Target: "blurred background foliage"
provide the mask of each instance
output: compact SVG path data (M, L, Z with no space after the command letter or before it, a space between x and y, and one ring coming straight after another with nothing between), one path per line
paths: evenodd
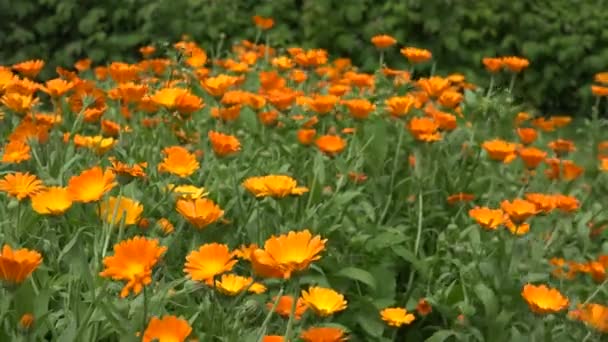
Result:
M176 41L184 34L190 35L213 55L225 37L224 47L234 40L254 38L257 34L250 17L255 14L273 17L276 23L270 34L270 44L280 47L295 45L328 49L334 55L348 56L365 70L373 70L377 65L377 53L369 41L374 34L385 33L395 36L401 44L427 48L433 52L438 73L462 72L474 81L486 84L488 76L480 65L481 57L500 55L522 55L531 60L531 67L524 72L521 97L544 114L587 114L591 100L589 87L594 73L608 69L608 3L604 0L537 0L533 1L495 0L460 1L456 0L271 0L262 1L242 0L25 0L0 0L0 63L5 64L33 58L44 58L51 66L45 70L49 75L56 65L70 65L79 58L90 57L98 64L110 61L132 61L138 58L137 48L145 44ZM404 61L395 47L385 59L392 66L403 65Z

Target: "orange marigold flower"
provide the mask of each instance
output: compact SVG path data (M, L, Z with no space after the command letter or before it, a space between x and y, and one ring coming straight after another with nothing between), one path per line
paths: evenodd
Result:
M608 95L608 87L605 86L591 85L591 90L592 94L598 97L607 97Z
M114 255L105 257L103 261L105 269L100 274L100 276L110 278L114 280L122 280L127 282L120 293L120 297L124 298L128 296L131 290L136 295L140 293L145 285L149 285L152 280L152 269L157 263L161 256L168 248L160 245L158 240L138 236L130 239L121 241L114 246Z
M66 212L72 205L72 198L67 188L65 187L49 187L31 197L31 201L32 209L39 214L44 215L60 215Z
M278 111L270 110L272 111L260 112L258 115L259 120L266 126L273 126L277 123L279 115Z
M35 78L41 71L45 64L43 60L38 59L36 60L30 60L18 63L13 65L12 68L21 74L27 77L31 78Z
M111 166L110 170L120 177L129 178L142 178L146 177L145 168L147 168L147 162L136 163L132 165L127 164L119 161L114 157L110 157L109 160L111 162Z
M73 83L64 80L60 78L55 78L57 79L52 79L46 82L44 87L41 89L52 97L60 97L67 93L67 92L71 90L74 85Z
M495 58L487 57L482 59L482 62L484 66L489 72L494 73L495 73L501 70L504 64L503 65L503 60L500 58Z
M141 68L135 64L129 64L121 62L112 62L108 68L108 72L113 80L117 83L124 83L136 80L138 77L138 73L141 72Z
M562 139L556 139L558 140L551 141L548 145L548 147L552 149L558 156L562 156L570 152L575 152L576 148L573 141Z
M347 341L347 337L345 332L342 329L334 327L313 327L309 328L301 333L300 338L305 342L343 342Z
M191 333L192 329L187 320L176 317L177 316L168 315L160 319L156 317L152 317L143 335L142 342L151 342L155 341L162 342L184 342Z
M515 223L510 219L506 219L505 221L505 225L508 230L509 230L511 234L515 235L520 236L524 235L528 233L530 229L530 225L527 223Z
M296 83L302 83L308 79L308 77L307 73L303 70L297 69L293 69L295 70L292 70L289 76L290 80L294 81Z
M252 19L254 23L259 29L263 30L267 30L273 27L274 25L274 20L271 18L264 17L257 15L256 15L252 17Z
M498 139L483 142L482 146L486 151L491 159L502 162L507 163L511 161L515 158L516 144L502 140Z
M210 77L205 79L201 82L201 86L211 95L215 97L221 97L229 88L233 86L239 81L239 77L232 76L221 74L215 77Z
M132 199L125 197L118 198L111 195L107 200L102 202L99 208L99 213L98 213L103 220L113 225L118 225L124 220L124 226L137 224L143 212L143 205Z
M343 295L337 292L332 289L315 286L310 286L308 291L304 290L301 292L302 299L306 304L311 309L318 315L322 317L326 317L332 315L337 312L345 310L347 306L347 301L345 300Z
M280 277L286 279L290 278L292 273L302 271L308 268L311 263L321 258L320 254L325 248L326 239L322 239L319 235L313 237L309 230L298 232L291 231L287 234L277 236L273 236L266 241L263 249L257 249L252 255L252 265L255 272L261 276L270 277Z
M417 86L421 89L431 98L435 98L439 97L442 93L450 87L450 83L448 79L437 76L434 76L429 78L422 78L417 81Z
M400 327L404 325L409 325L415 320L415 316L411 313L408 312L405 308L397 307L393 307L391 308L386 308L380 311L380 315L382 320L386 322L389 326L396 327Z
M442 92L438 99L438 102L443 106L447 108L452 108L452 109L456 107L463 101L464 97L460 92L451 90L447 90Z
M376 35L371 38L371 41L376 48L383 49L390 47L396 44L397 40L393 37L389 35L383 34L381 35Z
M385 102L387 111L393 116L397 117L401 117L407 115L411 109L415 107L417 102L415 97L409 94L403 96L396 96L388 98Z
M316 139L315 143L319 150L331 156L334 156L338 154L343 151L347 144L346 140L337 135L323 135Z
M536 130L533 128L517 128L517 133L520 140L523 144L528 145L532 144L537 138L538 135Z
M576 311L575 318L582 321L596 330L603 333L608 333L608 306L592 303L588 303L584 304L579 304Z
M75 62L77 63L74 64L74 68L79 71L81 72L90 69L92 62L92 60L88 58L84 58L86 59L81 59Z
M527 284L523 287L522 296L529 306L531 311L541 314L555 313L566 309L569 303L568 299L561 294L557 289L550 288L543 284L538 286L531 284Z
M10 285L16 285L21 283L41 264L43 259L40 253L36 251L23 248L23 249L14 250L7 244L5 244L0 254L0 279Z
M564 127L570 124L572 120L573 119L569 116L568 116L562 115L564 116L551 116L549 120L558 128Z
M24 95L14 92L3 94L3 96L0 99L0 103L1 103L11 110L17 113L24 114L32 109L33 105L37 103L38 99L31 95Z
M570 181L575 179L579 177L584 172L584 168L581 167L574 163L573 161L569 160L562 160L561 163L563 167L563 179L567 181Z
M175 228L173 224L167 219L165 218L160 218L156 223L164 235L168 235L174 232Z
M535 205L538 211L541 211L547 213L551 212L556 206L556 201L554 196L540 193L525 193L525 199Z
M524 163L527 169L536 169L540 163L544 161L547 155L546 152L534 147L523 147L518 150L517 153Z
M504 200L501 204L502 209L509 217L512 220L516 223L521 223L528 218L537 214L538 210L535 204L526 200L520 199L515 199L512 201Z
M491 230L496 230L504 221L504 212L500 209L492 209L485 207L476 207L469 210L469 216L475 220L479 225L486 229Z
M290 316L294 300L294 296L284 295L279 298L275 310L275 312L281 316L286 318ZM297 299L295 314L294 316L296 320L300 320L302 315L305 313L308 307L301 297ZM273 297L271 302L266 304L267 308L272 309L277 298Z
M116 99L120 99L127 103L136 103L142 100L143 97L146 96L148 90L148 86L144 84L139 84L132 82L128 82L119 84L116 88L110 91L110 97ZM165 88L160 90L157 94L163 90L168 88Z
M608 84L608 72L599 72L601 73L596 73L594 76L594 81L603 84Z
M297 137L299 142L304 145L309 145L313 143L316 134L316 130L314 129L299 129L297 132Z
M363 119L367 119L371 111L375 110L375 106L371 102L366 99L351 99L349 100L345 100L341 103L348 108L349 112L353 118L362 120Z
M295 64L292 59L286 56L279 56L281 57L276 57L272 59L271 64L275 67L281 70L288 70L294 67L296 65Z
M195 281L204 282L209 285L213 285L213 279L220 274L231 271L238 260L234 258L234 253L230 252L228 246L224 244L214 243L208 243L200 246L198 250L193 251L188 254L186 258L186 262L183 271L187 274L189 278Z
M223 216L224 212L222 209L211 200L206 198L199 198L191 200L181 199L176 202L176 210L193 225L199 229L201 229L219 220Z
M580 206L579 202L575 197L566 195L559 194L553 196L555 201L555 207L560 210L564 212L572 212L578 210Z
M237 153L241 150L241 145L239 141L235 136L223 134L218 132L213 131L209 131L208 136L212 146L213 150L218 157L223 157Z
M308 104L309 108L318 114L326 114L332 111L339 100L338 96L330 95L315 95L312 99Z
M117 184L115 181L115 175L109 170L104 171L98 166L82 171L80 175L71 177L68 184L68 191L72 197L73 201L86 203L91 202L98 201Z
M511 71L517 73L521 72L521 71L529 66L529 62L527 59L519 57L511 56L507 56L509 57L502 57L502 61L505 67Z
M30 146L25 142L21 140L11 140L5 145L1 161L3 163L15 163L17 164L27 160L31 159L30 150L31 152Z
M285 342L284 336L278 335L267 335L263 337L262 342Z
M238 104L239 105L235 105L228 107L215 107L211 109L211 116L214 118L229 122L230 121L234 121L239 118L242 105Z
M410 121L407 127L416 140L427 142L432 142L441 140L441 134L437 131L440 127L439 123L438 123L432 118L423 117L423 118L414 117Z
M19 321L19 329L22 331L26 332L30 330L33 326L35 321L34 315L30 313L26 313L21 316L21 317Z
M475 195L474 194L464 193L460 192L462 193L458 193L448 196L447 198L447 202L451 205L452 205L459 202L469 202L474 200L475 199Z
M249 292L260 294L266 291L266 288L263 284L254 282L253 278L249 277L245 277L233 274L223 274L220 279L215 281L215 288L220 292L226 295L231 296L235 296L244 291L248 289Z
M181 146L171 146L163 149L165 156L163 160L158 166L158 170L161 172L169 172L181 178L185 178L190 176L196 172L199 169L200 165L195 155L191 153L185 148Z
M432 311L432 307L430 303L424 298L420 298L417 304L416 309L419 315L424 316L429 315Z
M298 187L295 179L285 175L266 175L268 176L252 177L245 180L242 184L244 188L257 197L266 197L268 196L277 198L281 198L293 195L301 195L309 191L307 187Z
M198 187L191 185L182 185L168 184L167 189L177 195L177 198L180 199L194 200L195 199L204 197L208 195L206 189L202 187Z
M237 249L234 251L234 255L239 258L246 260L251 261L252 253L260 247L257 244L253 243L254 244L246 245L242 245Z
M20 201L28 197L30 197L38 193L44 189L43 183L34 175L27 173L16 172L5 175L0 181L0 191L5 192L10 196L17 198Z
M400 51L403 56L407 58L410 63L415 64L425 62L432 58L432 54L429 50L412 47L403 47Z

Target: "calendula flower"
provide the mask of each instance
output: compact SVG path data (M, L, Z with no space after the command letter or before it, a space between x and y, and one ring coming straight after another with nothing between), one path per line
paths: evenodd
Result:
M199 198L192 200L181 199L176 202L176 210L193 225L199 229L201 229L219 220L223 216L224 212L222 209L211 200L206 198Z
M37 98L30 94L28 95L24 95L14 92L3 94L3 96L0 99L0 103L7 107L9 109L17 113L24 114L30 111L35 103L37 103Z
M201 187L197 187L193 185L180 185L168 184L166 188L167 190L172 192L177 195L178 199L193 200L204 197L208 195L208 193L205 188Z
M35 60L30 60L18 63L13 65L12 68L21 74L27 77L31 78L35 78L43 68L46 63L42 60L39 59Z
M337 155L345 149L347 143L344 139L337 135L324 135L319 137L315 141L316 146L319 150L328 155L333 156Z
M486 151L491 159L502 162L507 163L513 160L516 156L515 151L516 153L517 146L516 144L499 139L494 139L483 143L482 146Z
M168 247L160 246L158 240L145 238L140 236L135 237L118 243L114 247L114 255L105 257L103 263L105 268L100 274L100 276L110 278L114 280L122 280L127 282L120 293L121 298L127 297L132 290L135 295L139 294L145 286L150 284L152 280L152 269L157 263Z
M260 275L267 277L281 277L286 279L290 278L292 273L302 271L308 268L311 263L321 258L320 254L325 248L326 239L322 239L319 235L313 237L309 230L305 230L300 232L293 231L279 236L273 236L266 241L263 249L258 249L253 252L251 261L254 271Z
M234 258L234 253L230 252L228 246L224 244L214 243L208 243L200 246L198 250L190 252L186 258L186 261L184 271L191 280L203 282L209 285L213 285L213 279L220 274L231 271L238 260Z
M548 145L548 147L552 149L558 156L562 156L570 152L572 152L576 151L576 148L573 141L562 139L556 139L558 140L551 141Z
M553 196L540 193L525 193L525 199L529 202L533 203L536 207L536 209L540 212L548 213L552 211L556 206L556 198Z
M138 78L138 73L141 72L141 68L135 64L129 64L121 62L112 62L108 68L108 72L111 78L117 83L124 83L134 81Z
M567 308L569 303L568 298L564 297L557 289L547 287L546 285L539 285L527 284L523 287L522 296L528 304L531 311L540 314L546 314L559 312Z
M579 209L580 208L580 204L578 200L573 196L559 194L553 196L555 201L555 207L560 210L564 212L569 213L573 212Z
M5 192L10 196L16 198L20 201L28 197L30 197L38 193L44 189L43 183L34 175L27 173L16 172L5 175L0 181L0 191Z
M338 96L330 95L315 95L312 99L308 104L309 108L318 114L327 114L332 111L339 100Z
M437 131L440 127L438 123L434 119L425 117L421 118L415 117L410 120L410 121L407 127L416 140L427 142L432 142L441 140L441 134Z
M273 27L274 25L274 21L272 18L259 16L260 15L256 15L252 17L252 19L254 23L259 29L263 30L267 30Z
M487 57L482 59L482 62L484 66L489 72L494 73L495 73L501 70L504 64L503 65L503 60L500 58L493 58Z
M167 219L165 218L160 218L156 223L164 235L168 235L172 233L175 229L174 225Z
M608 97L608 87L605 86L591 85L591 91L594 96L601 97Z
M120 177L131 178L142 178L146 177L145 168L147 168L147 162L138 163L131 165L118 161L115 157L110 157L111 166L110 170Z
M446 90L441 93L441 94L438 99L439 104L440 104L444 107L453 109L457 107L463 101L464 97L460 92L451 90Z
M205 79L201 82L201 86L211 95L215 97L221 97L229 88L233 86L239 81L238 77L221 74L215 77L210 77Z
M525 223L515 222L509 218L507 218L504 223L506 228L510 231L511 234L515 235L520 236L524 235L528 233L530 229L530 225L529 223Z
M347 305L347 301L345 300L343 295L331 289L314 286L307 289L309 291L303 290L301 295L303 300L309 308L310 308L318 315L322 317L330 316L335 313L346 309Z
M191 334L192 329L187 320L176 317L177 316L167 315L160 319L156 317L152 317L143 335L142 342L151 342L155 341L160 342L183 342Z
M348 108L349 112L353 118L362 120L363 119L367 119L371 111L375 110L375 106L371 102L366 99L352 99L348 100L345 100L341 103Z
M138 223L144 208L140 203L132 199L125 197L119 198L112 196L101 203L99 210L99 215L104 221L114 225L120 224L124 220L124 225L132 225Z
M220 279L215 281L215 288L220 292L226 295L231 296L235 296L249 288L250 292L258 293L262 293L265 291L265 287L262 284L254 282L253 278L249 277L245 277L233 274L223 274Z
M297 132L297 137L299 142L303 145L311 145L314 141L315 136L316 134L316 130L314 129L299 129ZM606 160L608 161L608 157Z
M408 312L405 308L397 307L391 308L386 308L380 311L380 315L383 321L385 321L389 326L396 327L400 327L403 325L408 325L415 320L415 316L411 313Z
M158 170L161 172L168 172L183 178L188 177L196 172L200 166L199 162L197 161L196 156L183 147L181 146L172 146L164 148L163 151L165 157L162 162L158 166Z
M420 298L417 304L416 309L419 315L424 316L429 315L432 311L432 307L430 303L425 299L424 298Z
M592 303L588 303L584 304L579 304L575 312L575 318L582 321L596 330L603 333L608 333L608 306Z
M407 115L411 109L415 107L417 102L415 97L409 94L403 96L396 96L388 98L385 102L387 111L393 116L397 117L401 117Z
M544 161L548 153L535 147L525 147L517 150L517 153L524 163L527 169L533 170L537 168L540 163Z
M5 244L0 254L0 279L10 285L17 285L23 282L42 262L42 255L36 251L23 248L15 250L11 248L8 244Z
M35 320L35 318L33 314L29 313L24 313L21 317L19 321L19 330L27 333L33 327Z
M348 340L345 333L342 329L333 327L313 327L309 328L301 333L300 338L305 342L343 342Z
M512 201L504 200L501 204L502 209L509 217L512 220L516 223L521 223L530 217L536 215L538 211L535 204L526 200L520 199L515 199Z
M199 97L191 93L188 89L171 87L172 88L164 88L157 91L150 99L157 105L165 108L170 111L175 110L182 114L190 114L195 111L202 109L204 106L203 100Z
M293 306L294 296L284 295L279 298L275 310L276 313L283 317L287 318L290 316L292 307ZM301 317L305 312L309 308L300 296L297 300L295 312L293 317L297 320L301 319ZM272 309L277 298L273 297L271 302L267 303L266 305L268 309Z
M281 198L293 195L299 196L309 191L307 187L298 187L295 179L285 175L266 175L268 176L252 177L245 180L242 184L244 188L257 197L268 197Z
M536 130L533 128L517 128L517 133L519 137L521 142L526 145L530 145L531 144L536 140L538 135Z
M237 153L241 150L241 145L239 141L235 136L223 134L218 132L213 131L209 131L208 136L212 146L213 150L217 156L222 157L228 156Z
M476 207L469 210L469 216L475 220L479 225L488 230L496 230L504 221L504 212L500 209L492 209L485 207Z
M71 177L68 183L68 190L73 201L86 203L98 201L117 184L115 181L115 175L109 170L104 171L98 166L83 171L80 175Z
M403 56L407 58L410 63L416 64L428 61L432 58L432 54L429 50L412 47L403 47L400 51Z
M447 201L451 205L456 203L463 202L469 202L474 200L475 199L475 195L474 194L462 193L459 193L448 196Z
M262 342L285 342L284 336L278 335L267 335L263 337Z
M384 49L392 46L396 44L397 40L393 37L389 35L383 34L381 35L372 36L371 41L374 46L379 49Z
M32 209L39 214L44 215L60 215L66 212L72 205L72 198L67 188L65 187L48 187L31 197L31 201Z
M511 71L517 73L521 72L521 71L529 66L529 62L527 59L519 57L511 56L507 57L503 57L502 60L504 66Z

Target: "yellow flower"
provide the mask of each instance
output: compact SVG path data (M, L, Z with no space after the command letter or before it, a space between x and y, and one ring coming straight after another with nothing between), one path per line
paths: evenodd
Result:
M111 196L108 200L101 203L99 215L101 216L103 220L113 225L118 225L124 218L124 225L132 225L138 223L140 217L144 209L142 205L138 202L129 198L123 197L118 198L113 196Z
M176 202L176 210L193 225L200 229L201 229L219 220L225 212L211 200L206 198L199 198L192 200L185 200L181 199Z
M179 199L193 200L204 197L208 195L208 193L205 188L201 187L197 187L193 185L178 185L170 184L167 186L167 190L171 191L176 194Z
M249 277L245 277L233 274L223 274L220 280L215 280L215 286L217 290L226 295L231 296L235 296L248 288L252 292L252 288L257 291L261 291L260 293L265 291L265 287L261 284L254 282L253 278Z
M225 272L231 271L233 267L238 261L234 257L234 253L230 253L228 246L224 244L214 243L208 243L200 246L198 250L190 252L186 258L184 270L192 280L205 282L209 285L213 285L213 278Z
M415 320L415 316L411 313L408 313L406 309L398 307L388 308L383 309L380 313L382 320L386 322L389 326L398 327L404 325L408 325Z
M10 196L17 198L20 201L37 193L44 189L43 183L34 175L27 173L16 172L16 173L7 174L4 178L0 179L0 191L5 192Z
M347 305L347 301L345 300L343 295L331 289L313 286L308 289L308 291L303 290L301 295L304 302L316 313L320 316L323 317L329 316L335 313L346 309Z
M526 284L522 291L522 296L528 304L530 308L530 310L536 313L541 314L555 313L566 309L569 303L569 299L565 297L556 289L547 287L546 285L541 285L537 286L530 284Z
M50 187L34 195L31 198L32 209L36 212L43 215L60 215L67 211L72 205L72 198L67 188L63 187Z
M265 197L269 196L277 198L282 198L291 195L301 195L306 192L308 192L308 188L304 187L298 187L296 181L291 177L283 175L267 175L269 176L251 177L245 180L242 185L251 193L257 197Z
M178 146L172 146L164 149L163 152L166 156L162 162L158 166L158 170L161 172L168 172L176 175L182 178L185 178L197 171L200 165L195 155L187 151L184 147Z
M24 249L13 250L9 245L5 244L0 253L0 280L6 281L10 284L21 284L42 262L42 256L36 251L23 248Z

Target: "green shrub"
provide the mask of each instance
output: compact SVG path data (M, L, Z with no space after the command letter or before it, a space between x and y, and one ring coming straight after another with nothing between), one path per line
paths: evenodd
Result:
M0 37L0 61L7 63L36 57L49 60L52 64L69 65L79 58L88 56L98 63L110 60L129 60L136 56L137 46L160 41L175 41L183 34L191 35L211 52L216 51L223 36L230 40L255 37L256 31L250 22L253 14L272 16L277 23L271 32L271 44L281 46L295 44L325 48L334 54L347 55L364 68L376 67L377 55L369 40L374 34L387 33L395 36L400 43L429 48L442 68L437 71L460 70L475 81L487 79L479 61L484 56L516 54L530 58L532 65L523 75L526 93L520 95L532 105L544 111L573 113L589 107L590 97L588 86L593 74L608 67L608 11L603 8L604 1L547 0L543 1L459 1L447 0L425 1L326 0L322 1L278 0L257 2L246 0L179 0L171 1L105 0L97 1L91 6L83 6L80 0L38 0L22 1L0 0L0 28L5 34ZM394 65L404 61L395 48L386 58Z

